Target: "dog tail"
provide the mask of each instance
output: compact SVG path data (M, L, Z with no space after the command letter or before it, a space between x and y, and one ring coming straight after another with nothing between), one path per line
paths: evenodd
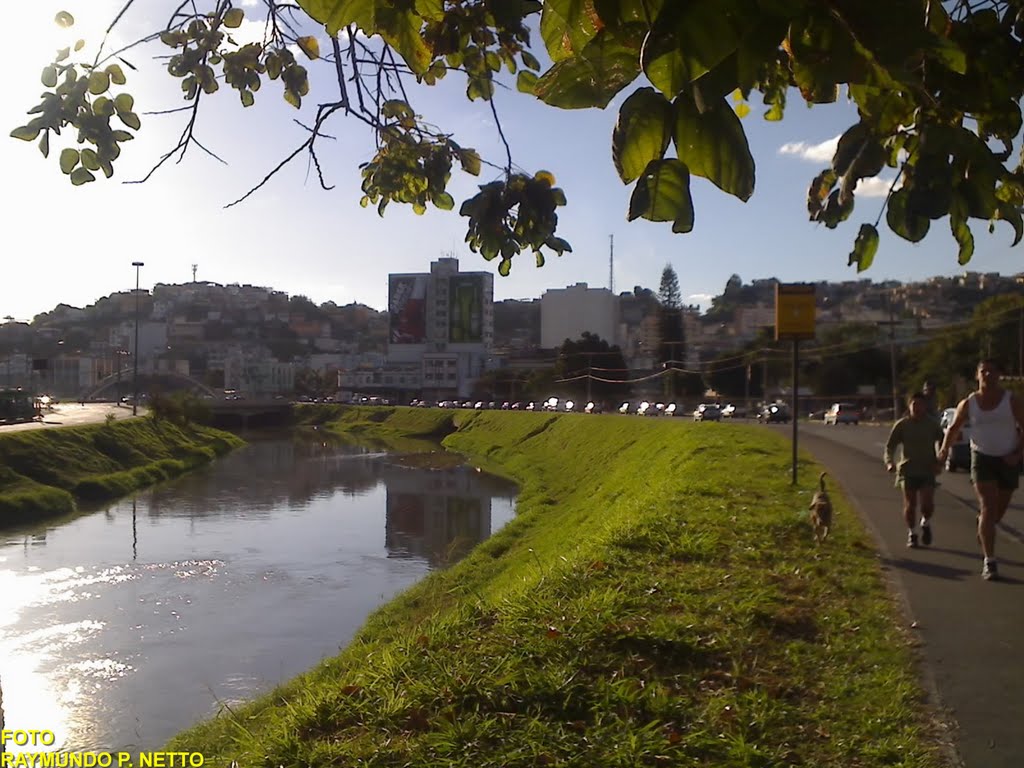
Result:
M822 472L819 477L819 483L821 491L825 491L825 477L827 476L827 472Z

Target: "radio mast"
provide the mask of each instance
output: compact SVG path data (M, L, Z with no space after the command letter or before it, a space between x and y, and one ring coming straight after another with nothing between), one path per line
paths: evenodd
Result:
M609 266L609 290L614 294L614 272L613 268L614 264L614 234L609 235L610 243Z

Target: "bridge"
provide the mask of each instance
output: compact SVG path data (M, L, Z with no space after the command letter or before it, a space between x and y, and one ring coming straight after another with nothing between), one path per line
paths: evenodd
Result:
M167 371L148 372L139 371L140 393L151 389L154 382L159 383L162 389L173 390L182 390L209 397L219 397L217 392L201 382L189 376L177 372ZM112 389L116 394L112 399L121 398L121 389L130 385L134 391L135 372L133 368L124 368L107 376L81 395L82 400L104 399L104 395L109 395Z
M292 404L289 400L269 398L219 398L206 401L211 411L211 425L221 427L232 427L239 426L243 429L255 425L283 424L289 419L292 411Z

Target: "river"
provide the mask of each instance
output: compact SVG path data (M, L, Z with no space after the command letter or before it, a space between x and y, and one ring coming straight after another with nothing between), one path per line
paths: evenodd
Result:
M454 562L513 517L515 485L464 465L439 469L419 468L394 456L318 439L260 439L207 467L94 512L63 521L0 532L0 676L7 729L52 730L56 748L68 750L152 750L189 725L268 690L344 647L371 611L433 570Z

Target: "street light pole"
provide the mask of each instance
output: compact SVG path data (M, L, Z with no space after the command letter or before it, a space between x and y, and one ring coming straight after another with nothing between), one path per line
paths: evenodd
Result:
M131 263L136 269L135 308L135 314L133 376L133 392L132 415L137 415L138 392L138 371L139 349L139 278L140 268L145 264L139 260Z

